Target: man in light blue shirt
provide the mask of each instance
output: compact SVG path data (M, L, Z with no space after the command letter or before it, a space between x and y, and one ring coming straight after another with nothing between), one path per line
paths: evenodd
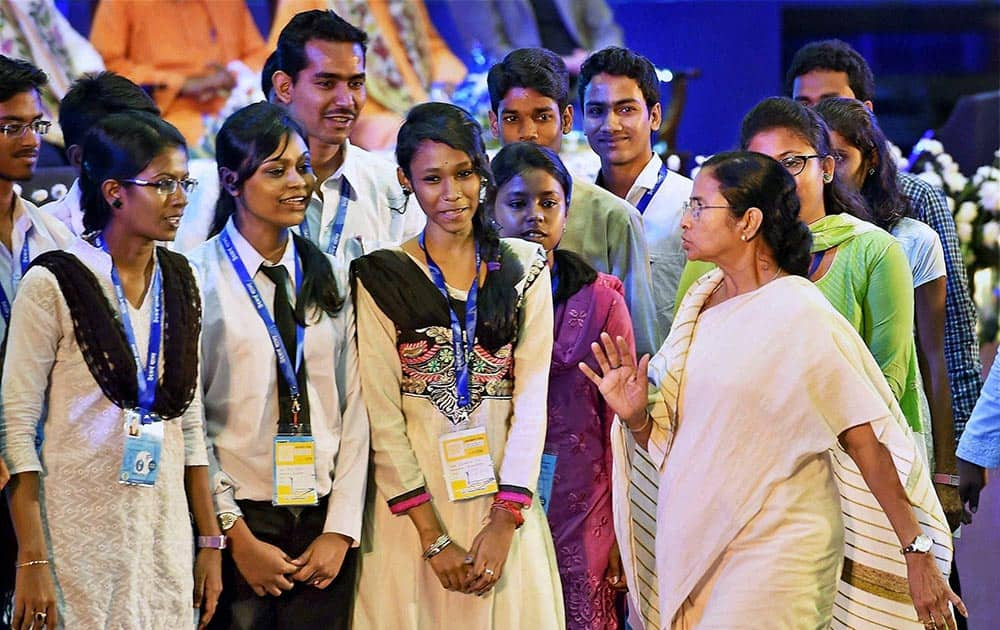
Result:
M1000 466L1000 353L993 364L978 400L962 434L957 451L960 482L959 489L963 502L968 504L970 511L975 513L978 508L980 492L986 484L986 469Z

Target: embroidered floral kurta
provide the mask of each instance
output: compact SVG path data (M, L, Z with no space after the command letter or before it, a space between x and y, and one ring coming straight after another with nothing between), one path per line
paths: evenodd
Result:
M470 365L471 408L465 421L457 408L453 348L447 314L439 325L404 324L400 314L384 311L372 295L396 291L396 303L414 319L424 319L422 311L443 311L443 301L422 261L409 257L390 265L390 271L377 275L362 271L375 256L409 256L397 248L358 259L354 266L359 352L363 393L370 418L375 482L365 517L358 593L353 627L369 630L428 630L440 628L443 619L476 630L559 629L565 625L561 590L549 528L539 504L523 510L525 524L515 532L503 572L495 587L482 598L444 590L429 563L421 558L423 547L405 511L430 499L442 525L457 546L468 551L489 513L493 494L455 502L449 500L439 453L439 437L452 431L483 427L500 490L521 495L529 504L536 486L545 434L546 387L551 349L552 314L549 275L543 254L536 245L513 239L502 242L524 267L524 275L516 285L520 323L514 341L491 351L476 341ZM467 293L449 287L451 302L463 311Z
M630 346L634 345L629 314L624 301L621 282L615 277L599 273L596 282L585 286L555 309L555 336L549 382L548 419L545 454L557 456L552 492L547 511L563 587L568 629L619 629L614 607L615 593L605 579L609 553L615 540L611 494L611 451L610 436L614 413L604 402L598 390L578 368L579 362L585 361L597 370L590 346L605 331L614 338L623 337Z

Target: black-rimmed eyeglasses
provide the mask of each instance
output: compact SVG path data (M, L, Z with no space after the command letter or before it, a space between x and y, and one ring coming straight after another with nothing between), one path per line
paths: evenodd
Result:
M824 156L816 154L810 155L796 155L788 156L779 160L779 163L793 176L799 175L804 169L809 159L817 158L821 160Z

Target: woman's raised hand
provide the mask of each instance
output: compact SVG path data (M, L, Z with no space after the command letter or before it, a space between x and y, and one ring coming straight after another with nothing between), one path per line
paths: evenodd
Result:
M601 344L595 342L591 344L592 351L601 373L600 375L583 362L579 363L578 367L599 389L606 402L624 423L631 427L641 426L646 420L649 355L645 355L637 363L636 358L623 337L619 336L614 340L605 332L601 333Z

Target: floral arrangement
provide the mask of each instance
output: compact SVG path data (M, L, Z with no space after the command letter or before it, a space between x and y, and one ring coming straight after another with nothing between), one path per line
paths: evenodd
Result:
M971 270L995 268L1000 264L1000 151L996 152L993 166L980 166L971 178L964 176L950 154L945 151L941 142L927 135L914 145L907 170L944 191L949 207L953 214L965 264Z

